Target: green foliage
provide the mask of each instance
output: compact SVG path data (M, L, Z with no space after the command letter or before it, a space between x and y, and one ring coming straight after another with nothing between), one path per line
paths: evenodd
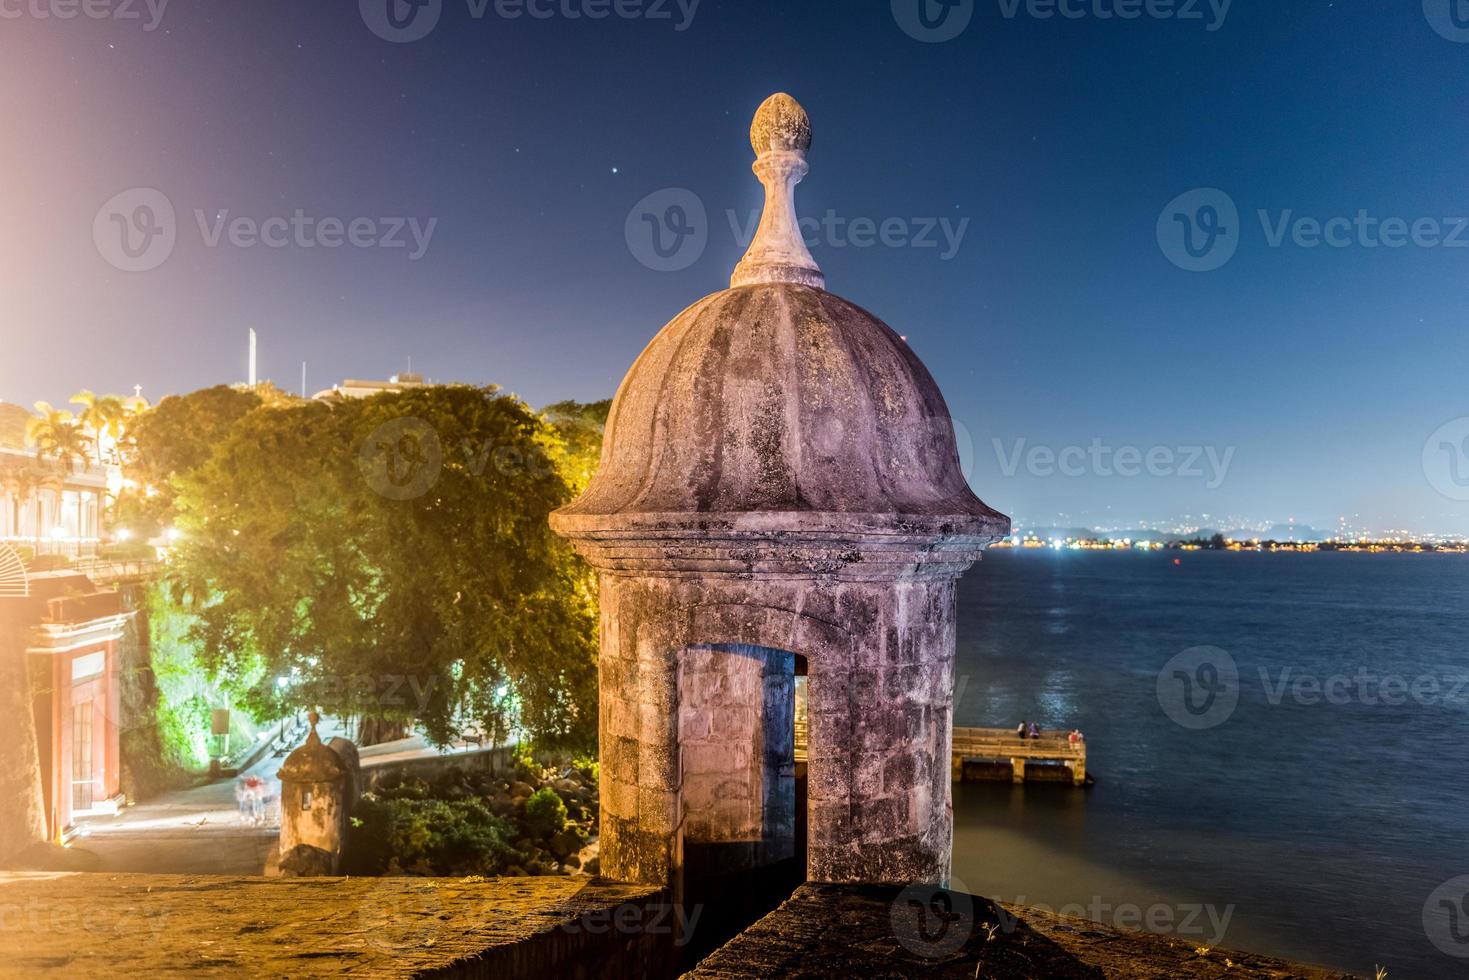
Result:
M290 698L335 713L419 721L440 745L453 739L466 720L501 742L516 723L545 745L589 746L596 736L596 598L589 570L549 529L547 516L572 496L559 461L565 451L562 438L524 404L488 388L437 386L336 403L287 403L238 416L205 462L174 478L179 527L186 533L175 555L179 596L209 597L192 605L201 665L224 676L254 670L260 678L293 677ZM247 704L259 712L271 710L281 695L264 682L247 693Z
M401 868L437 875L499 874L516 854L508 842L515 832L512 823L494 814L478 799L443 800L435 798L385 797L365 793L354 809L346 840L344 873L360 875L383 874L394 857Z
M587 486L599 465L605 427L611 409L611 400L593 403L559 402L542 409L542 416L554 429L559 441L555 457L557 464L573 495L580 494Z
M150 661L158 691L157 720L159 732L167 762L184 769L196 770L207 765L211 754L211 715L213 708L231 703L233 684L247 691L258 674L258 667L230 678L228 683L216 683L200 662L197 643L191 637L196 618L163 587L150 587L144 597L149 633ZM241 718L239 712L231 712L240 741L254 736L253 718Z
M545 838L557 833L565 828L567 820L567 809L561 797L550 787L542 787L530 795L525 801L523 822L528 833L535 838Z
M154 537L172 523L175 493L174 478L189 474L209 460L215 448L239 420L262 404L260 396L223 385L165 399L126 426L124 453L126 473L139 487L120 496L114 517L115 525L126 527L145 539Z

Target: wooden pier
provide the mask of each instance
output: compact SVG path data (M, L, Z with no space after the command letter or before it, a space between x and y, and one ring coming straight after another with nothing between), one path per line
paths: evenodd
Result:
M1014 730L981 728L954 728L952 735L951 766L954 782L961 782L964 777L964 762L972 762L1008 765L1011 782L1023 783L1028 775L1035 777L1050 775L1060 769L1067 769L1072 785L1083 786L1087 781L1085 741L1075 745L1069 742L1069 732L1043 730L1038 737L1020 739ZM807 731L805 721L798 719L795 728L795 762L804 763L807 757Z

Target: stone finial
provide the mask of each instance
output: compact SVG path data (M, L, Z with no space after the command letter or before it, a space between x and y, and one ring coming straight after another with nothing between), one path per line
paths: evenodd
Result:
M795 207L795 187L809 171L805 156L812 143L810 119L802 106L789 94L777 93L766 100L756 113L751 129L751 144L757 155L753 170L765 188L766 196L764 211L752 244L731 278L731 287L762 283L794 283L825 289L825 279L803 240Z
M308 740L320 741L319 735L317 731L317 727L320 720L320 714L314 709L310 709L307 714L307 719L310 725L310 731L308 736Z
M778 93L768 98L758 109L751 128L751 144L757 156L771 150L809 150L812 144L811 123L808 115L802 106L792 97L785 93Z

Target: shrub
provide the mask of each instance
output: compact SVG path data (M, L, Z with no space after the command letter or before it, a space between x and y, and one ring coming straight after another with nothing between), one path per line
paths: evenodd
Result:
M567 820L567 809L560 796L551 787L543 787L527 797L524 807L523 824L528 834L534 838L543 838L552 836L565 828Z
M515 832L509 822L491 813L480 801L394 798L385 799L369 794L362 796L353 812L344 857L344 869L350 874L381 874L395 857L402 869L426 869L435 875L499 874L515 854L506 840Z

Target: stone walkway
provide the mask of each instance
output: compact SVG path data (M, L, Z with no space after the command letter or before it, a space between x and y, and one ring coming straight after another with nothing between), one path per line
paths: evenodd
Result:
M168 793L123 809L117 815L87 818L79 822L80 832L70 848L96 859L88 866L96 871L180 874L260 875L279 833L279 813L271 806L262 825L252 825L242 817L235 796L236 778L227 778ZM275 777L284 759L268 752L246 771L272 784L272 797L278 797L279 788ZM323 737L340 734L324 725Z
M351 975L378 977L454 976L496 978L547 977L617 980L670 975L673 946L672 921L660 890L565 877L496 879L346 878L253 879L212 876L0 873L0 976L109 977L333 977Z

